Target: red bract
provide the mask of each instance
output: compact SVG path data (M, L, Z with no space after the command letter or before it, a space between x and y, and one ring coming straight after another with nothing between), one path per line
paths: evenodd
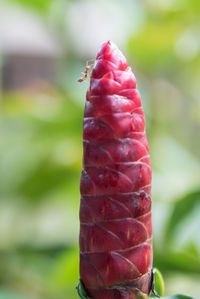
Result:
M136 88L136 79L124 56L112 42L108 41L102 47L97 55L93 70L91 75L90 86L88 90L85 108L83 132L83 145L84 149L83 166L81 181L80 233L80 278L84 285L89 296L94 299L121 299L148 298L152 282L152 253L151 200L151 169L148 145L145 132L145 121L139 93Z

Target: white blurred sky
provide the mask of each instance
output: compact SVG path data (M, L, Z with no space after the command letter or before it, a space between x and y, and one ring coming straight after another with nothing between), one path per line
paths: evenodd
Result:
M61 54L62 45L61 36L55 36L55 31L52 30L52 24L55 20L51 15L58 13L57 18L63 18L62 22L64 27L63 30L64 45L79 56L84 57L92 57L102 43L110 39L117 43L121 48L125 45L129 36L137 32L145 20L145 11L142 5L142 1L132 0L122 0L124 1L112 0L108 1L104 0L81 0L79 1L70 2L62 7L59 3L53 2L52 8L48 18L44 21L38 16L20 6L12 5L5 1L0 1L0 51L7 53L23 53L32 54L51 55L56 56ZM63 9L61 17L56 10Z
M142 5L142 1L132 0L123 0L125 1L112 0L108 1L104 0L100 1L96 0L89 0L83 1L71 2L68 8L68 18L66 18L66 32L68 33L74 49L79 55L90 56L94 55L102 43L108 40L112 40L122 48L126 42L129 36L137 32L145 19L145 14Z
M8 54L35 54L51 56L55 56L59 55L61 50L59 44L56 39L47 27L41 18L37 15L32 13L32 12L14 4L10 5L5 2L0 2L0 52Z

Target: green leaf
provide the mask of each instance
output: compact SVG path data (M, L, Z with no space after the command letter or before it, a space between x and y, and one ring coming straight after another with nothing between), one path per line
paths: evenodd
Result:
M192 212L194 208L200 201L200 190L196 190L187 194L177 201L174 205L173 210L171 216L168 221L167 229L166 230L166 234L167 240L173 236L174 236L175 232L175 230L180 223Z
M168 297L162 297L162 299L196 299L194 298L186 295L176 294Z
M81 299L89 299L89 297L88 297L85 289L82 283L80 281L77 287L77 290L79 295Z
M154 288L157 293L159 296L163 296L164 294L164 280L162 275L160 271L156 268L153 269L154 281ZM153 297L155 296L150 296Z

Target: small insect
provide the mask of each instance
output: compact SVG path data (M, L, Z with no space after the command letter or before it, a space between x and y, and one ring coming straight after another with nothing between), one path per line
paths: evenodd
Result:
M77 81L81 83L82 82L87 79L88 73L90 69L91 69L94 64L95 63L89 64L89 62L94 62L94 59L90 59L92 60L88 60L86 63L85 71L86 72L82 73L83 77L79 78Z

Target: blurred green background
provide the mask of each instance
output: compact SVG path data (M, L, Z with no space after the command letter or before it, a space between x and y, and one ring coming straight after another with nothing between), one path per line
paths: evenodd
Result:
M108 39L113 40L124 52L137 78L145 112L153 173L153 217L154 239L154 264L163 273L166 285L166 295L181 292L200 299L200 125L200 0L126 0L120 1L88 0L84 1L56 0L0 0L0 7L0 256L0 299L78 299L75 289L78 279L79 186L82 163L82 125L85 94L89 81L80 84L76 82L84 68L86 60L94 58L101 44Z

